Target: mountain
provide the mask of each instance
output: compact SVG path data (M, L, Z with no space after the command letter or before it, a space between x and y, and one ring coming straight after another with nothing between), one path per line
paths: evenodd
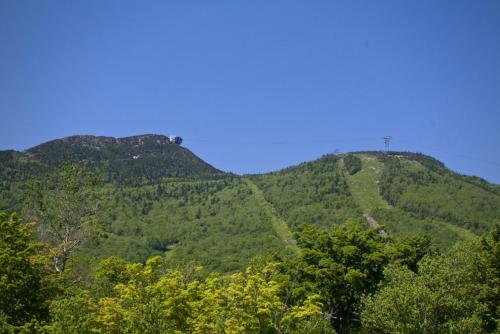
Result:
M496 222L500 222L500 197L499 186L476 177L464 176L447 169L442 163L431 157L420 154L405 152L356 152L351 154L337 155L327 155L315 161L309 162L273 173L250 176L263 191L266 198L284 218L293 231L301 224L308 223L327 229L331 223L338 224L350 219L365 218L369 223L383 226L390 236L403 237L416 233L427 234L439 248L447 248L458 240L484 234Z
M50 170L68 161L88 161L96 169L105 174L107 180L112 181L137 183L135 178L144 178L151 182L163 177L197 177L216 174L220 174L221 172L200 159L187 149L174 143L166 136L149 134L122 138L89 136L78 135L55 140L34 147L22 152L7 151L0 155L0 163L10 162L17 166L28 163L41 169Z
M47 177L56 168L65 162L85 161L94 169L105 182L111 182L124 185L136 185L156 182L161 179L170 177L179 178L201 178L224 174L223 173L202 160L187 149L174 143L165 135L144 135L120 138L96 136L78 135L55 140L39 145L21 152L10 150L0 152L0 210L2 206L2 193L8 192L14 182ZM2 207L9 207L16 203L10 203Z
M63 162L86 161L100 177L101 182L96 191L100 199L98 219L102 226L103 238L89 242L79 254L79 261L92 261L114 255L133 261L142 261L154 255L165 255L174 265L192 261L203 264L207 270L226 272L242 269L253 256L273 254L284 256L296 252L293 234L303 223L311 224L323 229L349 221L359 221L377 228L390 237L402 238L415 233L428 234L437 248L446 249L456 241L482 235L500 220L500 187L477 177L463 176L448 169L440 162L426 155L404 152L357 152L337 155L329 154L315 160L266 174L239 176L222 172L206 163L185 148L160 135L144 135L124 138L76 136L55 140L21 152L0 151L0 209L14 209L22 213L29 179L45 179Z

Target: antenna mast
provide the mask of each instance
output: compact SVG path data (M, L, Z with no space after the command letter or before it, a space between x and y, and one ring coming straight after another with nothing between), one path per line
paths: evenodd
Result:
M384 136L383 139L384 139L385 149L386 152L389 152L390 144L390 142L392 138L392 136Z

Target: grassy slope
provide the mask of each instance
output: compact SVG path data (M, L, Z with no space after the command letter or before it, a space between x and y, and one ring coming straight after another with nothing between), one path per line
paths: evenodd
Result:
M388 209L389 207L388 203L380 196L380 192L378 184L384 166L377 158L364 154L362 155L357 155L361 158L362 164L362 170L353 175L345 173L349 187L353 197L363 211L365 213L369 213L378 208Z
M292 232L290 230L287 223L281 218L272 204L266 201L265 197L263 193L254 182L252 182L249 178L245 178L244 180L252 190L260 206L264 208L268 212L271 217L271 222L273 227L275 231L281 238L285 242L288 249L294 252L298 252L299 248L295 245Z
M375 157L368 154L358 154L362 162L362 170L353 175L345 173L352 195L364 212L372 215L380 224L384 225L389 234L397 238L403 237L417 233L429 235L436 246L440 248L447 248L458 240L470 238L474 237L472 233L467 230L442 221L438 219L432 219L418 218L413 215L398 208L393 208L384 200L380 194L379 184L381 176L384 171L384 164Z

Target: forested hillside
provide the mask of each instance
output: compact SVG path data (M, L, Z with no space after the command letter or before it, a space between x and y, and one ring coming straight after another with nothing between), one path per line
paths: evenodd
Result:
M305 163L273 173L251 176L250 177L263 191L267 200L273 205L289 225L292 230L296 230L300 225L306 223L327 229L334 224L340 224L349 219L360 217L362 212L352 196L343 171L339 163L340 157L333 155L327 155L313 162Z
M359 152L326 156L272 173L240 176L217 170L163 135L145 135L125 138L75 136L49 142L22 152L0 151L0 259L0 328L7 333L138 333L354 333L358 332L403 333L474 333L492 332L497 328L499 291L498 248L500 213L500 188L479 178L456 174L431 157L407 152ZM455 290L447 289L451 281Z
M205 177L222 174L222 172L209 165L184 147L171 143L165 135L141 135L130 137L120 138L88 136L73 136L55 140L34 147L22 152L12 151L0 151L0 175L2 182L2 191L8 190L12 183L35 178L44 178L56 168L64 163L85 161L99 176L103 182L110 182L125 185L138 185L155 182L167 177Z
M431 158L418 155L406 154L401 157L397 155L389 155L383 158L385 168L381 178L381 194L391 205L412 213L420 218L436 218L458 226L464 227L477 233L483 233L489 230L492 224L500 218L500 212L498 188L478 179L464 177L451 172L438 162Z
M74 136L52 141L21 152L0 151L0 210L15 210L28 217L35 184L50 193L48 180L65 164L79 163L97 176L97 183L93 188L99 207L96 214L101 237L85 242L77 256L90 265L109 256L118 256L129 261L144 261L151 256L164 255L174 263L196 262L211 270L227 272L241 269L256 255L272 254L283 255L294 251L294 233L303 224L311 224L323 230L351 221L366 222L366 217L384 227L391 237L400 238L418 233L430 236L435 247L446 250L457 241L484 234L500 219L500 197L498 187L479 178L459 175L449 170L440 162L424 155L401 152L362 152L338 155L326 155L320 159L266 174L239 176L221 172L201 160L187 149L172 143L163 135L144 135L124 138Z
M106 187L99 193L102 199L101 206L97 219L101 222L107 237L86 246L83 253L90 255L94 258L103 258L111 256L118 256L130 261L142 261L154 255L165 255L175 263L182 263L196 261L204 265L207 269L227 272L241 269L247 264L249 259L257 255L285 252L285 242L279 238L271 223L271 216L258 202L252 191L242 179L230 176L217 179L195 180L168 180L157 184L138 187Z
M442 249L450 247L454 242L486 233L495 223L500 221L500 197L498 193L498 185L491 184L479 178L463 176L448 170L443 164L428 156L404 152L360 152L346 155L327 155L315 161L305 163L273 173L250 176L263 191L267 200L275 206L280 214L287 222L292 230L305 223L328 229L334 224L340 224L349 219L359 219L363 214L372 217L394 237L402 237L417 233L429 235L436 246Z

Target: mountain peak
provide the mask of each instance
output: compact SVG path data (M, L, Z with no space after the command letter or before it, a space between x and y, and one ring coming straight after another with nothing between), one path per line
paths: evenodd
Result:
M17 153L19 158L50 170L68 161L86 161L97 170L103 173L108 179L123 182L142 182L146 180L153 182L164 177L198 177L222 174L223 173L205 162L186 148L180 146L182 139L177 136L169 136L157 134L144 134L140 135L119 138L103 136L83 135L76 135L50 141ZM11 160L15 158L11 153L4 158Z
M178 140L179 136L169 136L158 134L144 134L135 136L119 137L98 136L90 135L74 135L50 141L36 146L26 150L27 153L35 153L42 148L46 146L52 146L53 144L74 145L78 145L92 149L100 149L108 145L121 144L139 146L147 144L167 145L168 144L180 144L181 141Z

